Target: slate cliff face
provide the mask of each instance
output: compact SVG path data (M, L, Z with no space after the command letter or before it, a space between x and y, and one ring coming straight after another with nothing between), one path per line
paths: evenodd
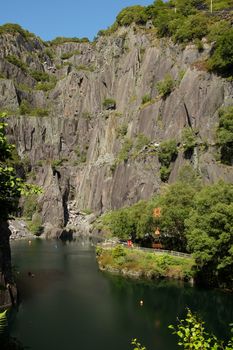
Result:
M39 211L45 226L52 235L56 235L69 221L70 212L77 213L88 209L98 214L105 211L134 203L139 200L148 198L159 191L161 184L159 173L158 146L163 140L176 139L179 147L179 154L172 166L169 182L176 181L181 166L188 163L197 169L206 182L211 183L221 179L232 183L233 178L233 169L216 161L215 135L219 108L233 103L233 88L231 83L202 69L204 59L209 55L212 46L203 40L204 49L200 52L194 45L189 45L184 48L166 40L157 40L153 29L140 29L133 26L126 30L122 28L110 37L100 37L95 43L66 43L48 48L36 38L26 40L20 35L7 34L0 37L0 92L0 108L10 110L8 133L11 139L17 146L19 156L29 164L31 178L45 189L39 201ZM191 127L195 132L197 139L197 145L191 158L185 159L180 138L184 127ZM57 81L55 87L48 91L38 90L38 84L30 72L33 70L46 72ZM156 87L157 82L163 79L169 73L173 78L176 86L166 98L161 98ZM46 116L21 115L15 112L26 99L32 109L47 109L50 113ZM14 55L27 65L26 71L6 59L10 55Z

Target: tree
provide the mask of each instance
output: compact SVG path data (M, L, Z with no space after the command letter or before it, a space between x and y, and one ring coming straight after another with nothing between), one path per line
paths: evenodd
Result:
M21 179L17 177L14 167L8 165L8 161L12 158L12 153L14 146L9 144L5 135L5 129L7 124L0 120L0 268L5 278L6 282L12 282L11 265L11 256L9 242L10 231L7 222L8 218L16 211L19 199L22 194L39 193L40 189L36 186L31 185L26 183ZM4 114L0 117L6 117L6 114Z
M226 164L231 165L233 164L233 106L229 106L219 111L219 126L217 132L217 140L220 147L221 157L221 161Z
M202 282L211 285L215 285L232 288L233 286L233 185L220 182L214 185L205 187L195 195L194 200L193 208L185 222L188 247L195 257L199 276Z
M164 194L160 196L157 202L157 206L161 208L161 216L157 220L157 226L160 227L161 233L161 237L166 249L169 249L181 251L186 251L185 221L189 216L193 203L193 199L196 192L196 188L187 183L181 182L177 182L177 183L170 185L166 190Z
M232 44L233 40L233 28L226 30L221 35L217 37L212 56L209 60L209 67L211 70L226 76L230 76L232 75L233 65L233 48Z

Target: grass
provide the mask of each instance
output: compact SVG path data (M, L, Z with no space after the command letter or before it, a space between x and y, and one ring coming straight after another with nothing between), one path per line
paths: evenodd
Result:
M135 273L140 277L145 278L169 278L187 281L191 279L194 275L194 259L186 257L178 257L166 254L156 254L153 252L147 252L136 249L129 249L119 245L109 249L105 249L101 247L97 247L97 258L100 268L108 270L112 270L113 269L121 273L131 276Z

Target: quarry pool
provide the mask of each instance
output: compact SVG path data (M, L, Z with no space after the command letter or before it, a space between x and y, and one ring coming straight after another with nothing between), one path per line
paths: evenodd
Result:
M19 309L10 329L11 335L20 341L27 349L36 350L127 350L132 349L131 339L136 337L149 350L168 350L178 349L176 337L168 330L168 325L176 322L177 317L181 318L185 315L187 306L198 313L206 323L210 331L223 338L228 336L228 324L233 321L233 300L232 295L217 291L198 289L172 281L145 282L128 280L118 276L114 276L100 272L96 263L93 242L89 239L78 239L72 242L46 241L37 239L30 244L26 241L12 242L12 258L18 281L21 299ZM144 305L139 305L142 299Z

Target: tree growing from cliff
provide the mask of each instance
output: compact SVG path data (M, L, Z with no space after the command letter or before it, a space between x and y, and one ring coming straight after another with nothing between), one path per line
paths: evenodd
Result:
M7 125L6 123L0 120L0 220L7 220L10 215L17 209L18 201L21 195L25 195L31 193L38 193L41 191L38 187L25 183L22 179L17 177L15 170L8 162L12 157L12 152L15 147L13 145L9 144L5 135L5 129ZM6 116L4 113L1 117L2 118Z
M0 270L4 275L6 282L12 282L11 265L11 258L9 242L9 238L10 232L8 227L7 220L11 214L12 214L16 211L19 199L22 194L37 193L41 190L36 186L31 185L26 183L21 179L17 177L15 170L8 162L12 157L12 153L14 146L9 144L7 139L5 135L5 129L7 125L5 122L0 120ZM0 117L4 117L7 115L4 114Z

